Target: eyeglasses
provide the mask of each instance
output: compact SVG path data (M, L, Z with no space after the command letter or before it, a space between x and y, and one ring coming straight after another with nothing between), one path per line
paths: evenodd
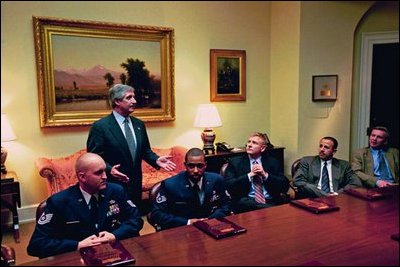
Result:
M201 169L205 167L206 165L203 163L196 163L198 164L194 163L186 163L186 166L191 169L194 169L196 167L199 169Z

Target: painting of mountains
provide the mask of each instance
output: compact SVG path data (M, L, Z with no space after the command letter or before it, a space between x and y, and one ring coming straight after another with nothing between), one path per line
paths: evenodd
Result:
M76 69L65 69L67 70L55 69L54 72L54 80L56 88L61 88L65 90L71 90L77 87L83 90L90 89L101 89L107 90L107 84L104 77L106 73L110 73L114 78L119 78L123 71L119 72L110 70L100 65L97 65L89 69L78 70Z

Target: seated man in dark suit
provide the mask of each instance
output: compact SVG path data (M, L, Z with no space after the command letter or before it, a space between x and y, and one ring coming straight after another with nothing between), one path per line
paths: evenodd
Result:
M361 182L357 175L353 171L348 161L337 159L332 156L337 152L338 142L334 137L323 137L319 143L319 154L316 156L303 157L299 163L299 167L293 178L293 182L294 186L298 187L298 198L313 197L311 198L332 195L336 195L348 187L362 187Z
M46 208L37 223L27 249L29 255L42 258L66 252L77 250L84 247L93 246L105 242L117 240L138 236L143 226L143 221L136 206L128 199L122 186L106 182L106 165L104 161L99 155L92 153L86 153L79 157L75 165L78 183L48 198Z
M386 127L376 126L371 131L369 135L369 147L362 148L353 152L351 164L352 168L361 180L364 186L371 188L388 186L399 182L399 150L388 146L389 136L389 132Z
M223 177L216 173L205 172L206 165L204 152L198 148L192 148L185 154L185 162L186 170L161 182L160 190L157 196L151 212L152 220L163 229L186 225L189 225L198 220L203 220L207 218L219 218L230 214L231 210L230 205L230 198L225 188L223 181Z
M252 133L249 138L246 147L247 155L236 157L230 159L225 174L225 179L227 188L232 197L232 207L234 212L238 213L258 209L270 207L282 203L282 198L281 194L286 194L289 188L288 180L279 170L279 162L271 157L267 157L262 155L266 148L266 135L262 133Z

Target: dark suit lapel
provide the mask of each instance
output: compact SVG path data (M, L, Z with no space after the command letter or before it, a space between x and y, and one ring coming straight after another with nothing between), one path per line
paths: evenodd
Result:
M338 160L334 158L332 160L332 164L331 168L332 176L333 189L336 193L338 191L340 180L340 165Z
M313 184L317 185L320 179L321 173L321 161L319 157L317 156L316 156L311 164L313 179Z
M76 210L78 214L79 217L83 220L89 223L91 222L90 215L90 213L88 205L85 200L79 188L79 185L76 185L74 189L74 200L75 206L74 210Z
M250 160L248 156L246 155L242 157L241 162L241 172L239 173L249 173L251 169L250 166Z

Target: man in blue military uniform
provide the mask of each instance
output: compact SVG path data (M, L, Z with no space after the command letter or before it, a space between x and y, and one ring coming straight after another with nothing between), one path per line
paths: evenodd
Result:
M151 213L152 220L163 229L186 225L189 225L198 220L203 220L207 218L219 218L230 214L231 210L230 205L230 197L225 188L223 177L218 174L205 172L206 165L204 152L198 148L192 148L185 154L185 162L186 170L178 174L163 181L162 183Z
M128 199L122 186L112 183L107 183L105 171L106 165L104 161L99 155L92 153L87 153L79 157L75 165L78 183L48 198L46 207L44 212L38 221L34 232L27 248L28 254L42 258L70 251L78 250L84 247L96 245L106 242L137 236L144 225L136 206Z

